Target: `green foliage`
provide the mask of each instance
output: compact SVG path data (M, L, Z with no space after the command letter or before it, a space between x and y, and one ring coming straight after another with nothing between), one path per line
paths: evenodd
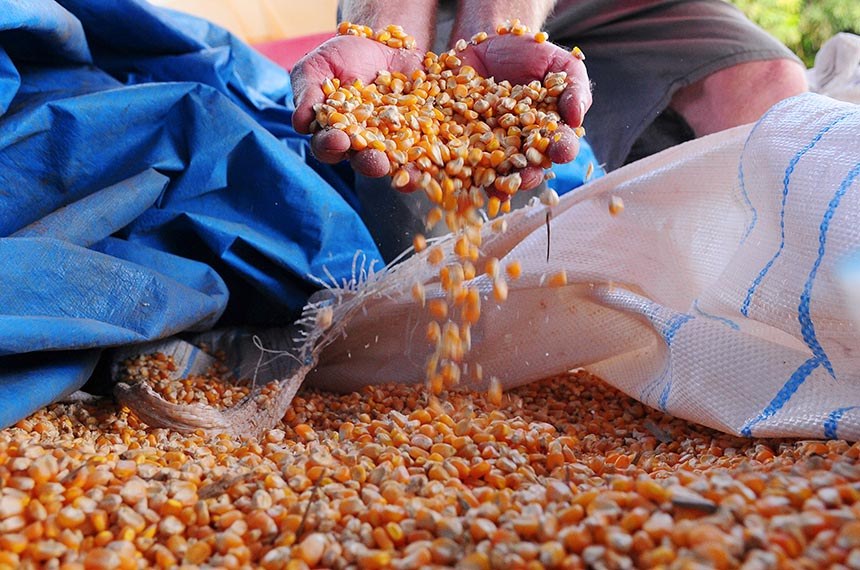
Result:
M815 55L822 44L836 33L844 31L860 34L860 3L856 0L731 0L751 19L779 39L795 52L810 67L813 63Z

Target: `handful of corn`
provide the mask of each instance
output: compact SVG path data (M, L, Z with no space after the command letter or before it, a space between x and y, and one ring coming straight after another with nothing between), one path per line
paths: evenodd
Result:
M416 69L409 75L381 70L372 84L364 85L359 79L347 85L336 78L326 79L322 87L327 100L315 106L316 118L310 130L337 129L349 135L353 152L374 149L386 155L394 188L420 187L433 205L425 219L428 229L443 220L457 237L453 247L457 260L440 266L439 280L447 297L433 299L426 305L433 318L426 335L436 348L427 365L427 380L433 395L459 383L465 372L461 363L470 346L470 328L480 317L481 299L478 290L467 283L477 275L483 217L480 212L484 207L489 218L510 210L510 198L522 187L521 170L530 166L548 170L552 163L546 153L551 143L560 141L558 99L569 83L565 72L549 72L543 80L517 85L482 77L458 56L469 46L485 42L489 34L479 33L468 42L460 39L452 50L438 55L429 51L423 59L423 69ZM345 22L339 26L339 34L369 38L395 48L412 48L416 41L395 24L379 31ZM496 259L487 259L483 270L494 279L494 298L501 303L507 296L507 283ZM529 30L515 20L496 29L497 34L525 35ZM416 282L412 292L416 300L425 305L424 286ZM440 265L445 257L440 249L429 253L428 262ZM507 277L516 278L520 272L516 261L507 268ZM549 205L557 204L558 196L551 190L542 200ZM415 251L422 251L427 242L420 234L414 240ZM482 381L480 365L469 371L475 381ZM552 276L547 283L561 285L567 281L561 276ZM536 43L548 40L544 31L533 35ZM491 379L491 393L498 393L498 380ZM578 126L575 133L581 137L585 132ZM571 57L582 57L581 51L575 50Z
M543 80L518 85L479 76L474 68L463 63L458 55L470 45L480 44L488 38L487 33L475 34L470 43L460 40L452 50L438 55L429 51L425 56L422 69L417 69L409 76L398 72L380 71L372 84L365 85L359 80L343 85L338 78L326 79L322 88L327 100L315 106L316 118L311 130L326 128L342 130L350 137L352 150L359 151L371 148L385 153L389 161L393 186L403 188L412 182L424 190L430 200L440 208L428 217L428 225L434 225L446 212L450 230L455 231L471 221L470 210L485 207L484 189L491 195L486 204L489 216L493 217L506 208L507 199L519 190L522 180L517 171L530 166L549 168L552 164L546 153L551 141L559 141L557 130L561 121L557 108L558 98L567 86L566 72L549 72ZM338 29L340 34L370 38L393 47L407 47L415 43L399 26L392 25L375 33L370 28L343 22ZM523 34L528 30L516 22L499 28L496 32ZM535 42L547 41L545 31L535 35Z

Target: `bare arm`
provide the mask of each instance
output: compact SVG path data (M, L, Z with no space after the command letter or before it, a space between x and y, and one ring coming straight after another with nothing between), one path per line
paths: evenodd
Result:
M391 24L400 25L406 33L412 35L416 40L418 50L427 51L432 44L435 28L435 17L437 2L433 0L341 0L341 15L343 20L357 24L366 25L376 30Z
M534 32L539 31L555 5L555 0L461 0L459 4L457 18L452 36L452 41L462 38L467 40L477 33L482 32L493 33L497 26L515 18Z

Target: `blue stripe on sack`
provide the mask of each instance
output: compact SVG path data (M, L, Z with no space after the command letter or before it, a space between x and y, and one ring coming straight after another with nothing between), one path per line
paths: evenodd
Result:
M780 256L785 246L785 211L789 190L789 184L791 176L798 163L806 153L810 151L821 139L825 134L837 124L849 115L845 114L836 119L819 131L811 141L793 157L785 171L783 182L782 198L780 214L780 243L777 250L773 256L762 269L751 285L748 290L740 311L743 316L748 317L749 308L751 300L757 289L772 266Z
M741 240L740 244L744 243L757 224L758 214L756 208L752 203L746 188L743 164L743 159L746 155L747 148L754 133L773 109L771 107L753 127L747 137L744 144L738 166L738 178L741 195L745 203L752 213L752 218Z
M662 334L668 346L671 346L678 331L684 324L695 317L689 314L677 314L669 320L663 330ZM658 401L658 405L663 412L667 411L668 398L671 391L672 383L671 378L664 387ZM668 370L668 366L660 378L652 385L652 389L658 385L666 377Z
M700 308L698 299L696 299L693 304L693 308L697 313L703 317L720 322L728 326L734 330L739 331L740 329L739 325L730 319L711 314L706 312Z
M770 108L756 123L750 131L744 144L739 162L738 173L739 184L742 197L745 203L751 211L752 215L752 219L741 240L740 245L744 243L756 225L758 217L757 211L750 199L745 184L745 180L743 166L743 157L746 156L746 151L752 137L759 127L769 116L773 112L782 105L778 104Z
M831 377L835 378L835 373L827 355L817 338L810 312L811 294L818 271L826 251L827 234L833 217L843 198L860 173L860 163L857 163L842 182L829 203L820 225L818 254L813 264L801 295L798 310L798 320L801 326L801 332L804 341L827 370Z
M683 314L678 314L671 318L662 332L662 334L669 346L671 346L675 336L681 327L687 322L694 318L693 315L682 313Z
M844 414L852 410L860 408L860 406L850 406L848 407L844 407L833 410L828 416L823 425L824 429L824 437L830 439L836 439L837 435L838 425Z
M668 370L668 366L666 366L658 377L650 381L640 390L639 397L642 400L647 400L655 388L657 386L665 379ZM661 308L655 303L646 299L641 310L642 314L656 327L656 322Z
M754 426L771 417L784 407L793 395L812 373L812 372L822 364L817 357L812 357L803 363L792 375L779 391L775 397L761 413L753 419L748 421L742 429L741 434L746 437L750 437Z
M667 383L662 392L658 403L660 410L664 412L668 412L667 411L668 398L671 390L672 383L671 381Z
M648 400L655 387L659 385L666 376L666 367L656 379L652 380L641 389L639 396L639 400Z

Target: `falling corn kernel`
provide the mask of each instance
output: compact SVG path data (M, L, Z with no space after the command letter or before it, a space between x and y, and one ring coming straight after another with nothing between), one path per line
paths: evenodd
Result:
M545 205L549 207L554 207L558 205L560 201L560 197L554 189L550 188L546 188L540 195L540 202Z
M463 266L464 279L468 281L474 278L477 274L476 269L473 263L469 261L464 261Z
M448 314L448 305L446 299L433 299L427 303L429 311L432 316L437 319L443 319L447 318Z
M493 278L497 277L499 273L499 261L496 257L491 257L486 260L485 265L485 274Z
M567 274L565 270L560 270L560 271L553 273L549 275L546 281L546 285L550 287L561 287L567 285Z
M444 258L444 253L440 247L435 247L430 250L428 256L428 260L430 264L436 265L442 262Z
M506 273L509 278L514 280L518 279L521 275L522 269L520 261L516 260L507 264L506 269Z
M412 288L412 296L415 301L423 307L425 304L425 289L422 283L415 283Z
M493 285L493 293L495 300L499 302L503 302L507 300L508 294L508 284L504 279L500 278L495 278Z
M425 237L421 234L416 234L413 238L413 247L415 251L419 253L425 250L427 246L427 242Z
M585 59L585 55L582 50L578 47L574 46L571 51L572 56L577 59L584 61Z
M480 296L477 289L469 289L467 294L463 311L463 317L466 322L473 324L477 323L479 319L481 311Z
M488 389L487 396L488 402L495 406L501 405L502 401L503 392L501 384L497 377L493 377L490 381Z
M624 203L621 197L617 196L611 196L609 206L609 211L612 216L615 216L621 213L624 209Z
M441 329L439 323L432 320L427 326L426 337L428 341L434 344L440 340L441 336Z
M441 220L443 216L443 211L439 208L432 208L427 215L425 225L429 230L436 226Z

